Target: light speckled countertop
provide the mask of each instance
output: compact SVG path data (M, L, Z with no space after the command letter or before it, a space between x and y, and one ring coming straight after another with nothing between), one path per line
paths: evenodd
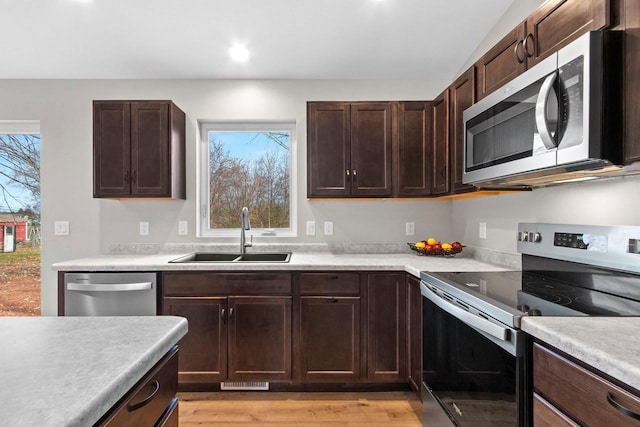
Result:
M186 255L185 253L141 255L135 254L102 255L57 263L52 266L55 271L143 271L192 270L245 271L289 270L293 271L312 270L352 270L405 271L417 277L421 271L500 271L517 269L493 264L459 254L453 257L431 256L419 256L415 254L345 254L293 252L289 263L169 263L170 260Z
M0 426L89 426L94 424L160 360L187 332L187 319L170 316L152 317L10 317L0 318L0 340L2 347L0 354Z
M640 391L640 317L530 317L524 316L522 320L521 328L529 334L565 352L589 365Z

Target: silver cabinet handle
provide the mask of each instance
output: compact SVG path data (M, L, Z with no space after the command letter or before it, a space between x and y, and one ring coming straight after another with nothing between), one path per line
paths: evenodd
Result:
M546 119L546 111L550 94L553 89L553 85L557 77L557 73L556 72L546 77L546 78L542 85L536 101L535 114L536 123L540 137L544 145L548 149L552 149L556 147L556 143L553 138L549 129L547 120Z
M472 327L477 329L503 341L507 341L509 336L507 328L495 324L472 314L444 300L424 285L421 285L421 294L443 310L458 319Z
M346 173L346 175L349 176L350 174L350 172L347 168Z
M518 42L517 42L514 47L514 55L517 62L521 64L525 62L526 57L526 53L524 52L524 41L522 40ZM523 46L523 55L521 58L518 52L518 48L519 46Z
M353 172L353 176L356 176L357 175L357 171L355 169L351 172Z
M81 283L69 282L67 285L67 289L71 291L89 291L93 292L128 291L139 291L152 289L152 282L128 283L103 284L101 283Z
M231 319L233 316L233 308L230 308L229 311L229 318Z

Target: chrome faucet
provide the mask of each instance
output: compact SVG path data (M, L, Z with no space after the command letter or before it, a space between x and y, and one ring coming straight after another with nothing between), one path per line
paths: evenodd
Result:
M249 217L249 212L247 207L243 207L241 213L241 219L240 242L240 250L241 254L246 254L246 248L252 246L252 242L246 242L245 231L251 229Z

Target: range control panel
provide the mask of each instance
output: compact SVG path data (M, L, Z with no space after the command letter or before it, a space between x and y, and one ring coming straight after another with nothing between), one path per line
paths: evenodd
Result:
M556 232L554 235L554 246L575 248L584 250L588 249L588 244L583 241L583 234L569 233L565 233Z
M518 223L517 248L519 253L607 267L640 274L640 226L606 226L571 224L527 223Z

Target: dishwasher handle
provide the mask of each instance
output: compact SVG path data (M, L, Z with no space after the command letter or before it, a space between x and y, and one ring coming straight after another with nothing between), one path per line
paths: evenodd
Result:
M79 291L102 292L112 292L139 291L150 290L153 286L152 282L122 283L115 283L111 284L101 283L84 283L70 282L66 285L68 291Z

